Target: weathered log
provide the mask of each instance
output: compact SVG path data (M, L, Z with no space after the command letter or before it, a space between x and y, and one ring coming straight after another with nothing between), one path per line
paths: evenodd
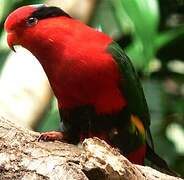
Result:
M144 179L155 180L160 179L179 180L180 178L167 175L148 167L134 165L119 153L117 149L113 148L103 141L97 138L89 138L84 141L81 147L78 147L73 145L60 142L38 142L37 139L40 134L20 127L1 117L0 120L0 180L14 179L18 180L21 179L25 180L60 179L64 180L77 179L86 180L90 179L94 180L119 179L125 180Z

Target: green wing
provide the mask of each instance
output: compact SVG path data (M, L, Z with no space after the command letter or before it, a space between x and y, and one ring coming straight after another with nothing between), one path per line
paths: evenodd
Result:
M121 85L122 94L124 95L128 102L128 107L131 113L139 117L143 124L146 130L147 136L149 139L151 145L153 149L153 144L151 135L149 127L150 125L150 117L148 108L144 93L140 82L137 74L130 60L126 55L119 45L115 42L114 42L109 45L109 46L107 50L111 53L113 57L116 61L119 67L120 73L122 74Z
M150 118L148 108L144 94L143 90L138 77L137 73L136 73L130 60L123 51L117 43L114 42L109 45L108 50L116 61L119 67L119 69L122 75L122 81L121 83L122 93L128 101L128 109L129 107L131 113L138 116L143 123L146 130L147 140L151 146L153 148L150 148L147 144L147 149L146 158L157 166L158 168L171 175L177 176L176 173L169 169L169 168L166 162L154 152L153 142L152 139L149 126L150 126Z

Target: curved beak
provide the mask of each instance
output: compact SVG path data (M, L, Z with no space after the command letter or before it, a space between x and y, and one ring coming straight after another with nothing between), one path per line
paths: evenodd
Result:
M7 39L8 47L9 45L10 49L14 51L15 53L16 51L14 47L15 43L16 45L16 36L14 32L8 32Z

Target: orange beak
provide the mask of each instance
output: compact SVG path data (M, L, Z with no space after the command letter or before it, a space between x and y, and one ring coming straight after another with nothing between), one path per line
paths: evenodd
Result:
M7 39L8 45L12 51L13 50L15 53L16 51L14 47L15 44L16 46L16 38L17 40L15 33L13 32L8 32Z

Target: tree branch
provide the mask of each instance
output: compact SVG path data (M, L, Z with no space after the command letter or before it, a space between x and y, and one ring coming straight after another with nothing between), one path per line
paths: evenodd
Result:
M78 180L79 179L85 180L92 179L98 180L115 179L129 180L140 179L138 180L147 179L155 180L160 179L179 180L180 178L167 175L159 172L149 167L140 166L134 165L119 153L118 150L113 148L103 141L97 138L89 138L84 141L81 148L73 145L60 142L38 142L37 139L40 133L36 133L18 126L7 120L2 117L0 119L0 180L15 179L17 180L22 179L26 180L31 179L36 179L40 180L45 179L68 179L66 180L74 179Z

